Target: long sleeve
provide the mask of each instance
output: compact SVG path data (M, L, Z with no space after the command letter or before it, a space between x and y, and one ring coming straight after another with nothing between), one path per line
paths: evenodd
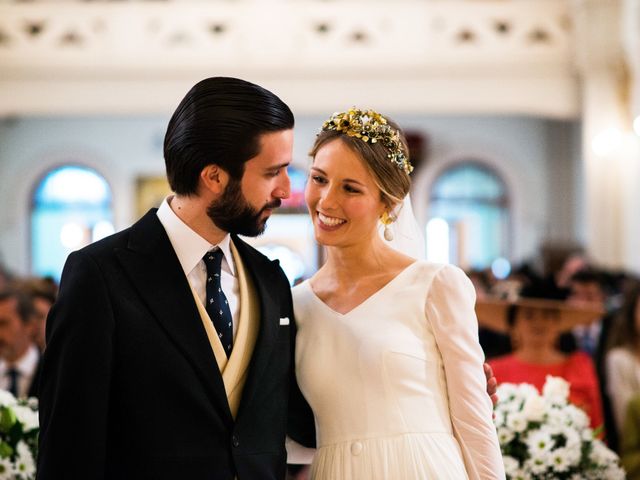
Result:
M111 341L114 321L108 292L97 263L82 251L70 255L64 269L59 297L48 318L47 325L47 347L43 359L40 387L40 422L41 426L38 462L38 479L82 478L87 479L104 479L109 406L108 402L112 367Z
M426 316L431 325L443 360L448 392L450 413L455 436L460 444L470 480L483 479L505 479L504 468L496 431L492 418L492 403L486 392L486 380L483 370L484 355L478 341L478 327L474 309L475 293L471 282L461 270L452 266L445 266L435 275L426 304Z
M614 348L607 354L605 368L606 366L607 389L611 402L614 418L619 432L623 427L625 414L630 400L636 394L640 393L640 386L635 384L634 377L634 364L633 360L625 348Z

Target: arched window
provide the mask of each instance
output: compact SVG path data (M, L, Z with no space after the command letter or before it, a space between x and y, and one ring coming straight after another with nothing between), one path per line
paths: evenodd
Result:
M112 213L112 200L111 189L103 177L92 169L78 166L62 166L47 172L35 187L32 199L31 222L31 260L33 273L42 276L50 276L59 281L65 260L69 253L114 232Z
M474 162L465 162L452 167L440 174L434 183L430 195L429 213L427 227L427 255L431 260L451 262L466 268L484 268L490 266L495 259L508 257L509 243L509 204L506 186L500 177L494 172L481 164Z

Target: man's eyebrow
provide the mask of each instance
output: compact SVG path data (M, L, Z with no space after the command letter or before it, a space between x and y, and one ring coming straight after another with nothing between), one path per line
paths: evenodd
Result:
M268 171L274 170L277 170L288 167L290 164L290 162L286 162L281 164L273 166L271 166L264 169Z

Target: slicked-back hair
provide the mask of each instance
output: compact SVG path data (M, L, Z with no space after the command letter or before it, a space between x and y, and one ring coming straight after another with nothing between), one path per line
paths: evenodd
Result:
M257 155L260 150L260 135L267 133L293 129L294 117L288 106L273 93L259 86L240 79L224 77L212 77L201 81L192 87L178 106L169 122L164 142L164 154L167 176L171 188L176 194L189 195L196 193L200 173L207 165L216 164L237 180L243 176L245 162Z

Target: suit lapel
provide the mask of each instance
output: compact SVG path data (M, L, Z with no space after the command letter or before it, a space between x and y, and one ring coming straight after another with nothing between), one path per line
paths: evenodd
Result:
M131 227L128 249L120 249L115 252L124 270L130 278L149 309L173 342L187 359L202 381L205 389L229 425L233 422L220 372L203 326L191 289L164 229L153 209L138 222Z
M262 257L257 254L241 240L233 234L232 240L246 267L251 276L257 294L259 298L260 310L260 325L251 363L240 406L239 415L249 403L258 385L266 367L276 342L278 332L280 307L277 300L278 294L274 288L274 280L273 267Z

